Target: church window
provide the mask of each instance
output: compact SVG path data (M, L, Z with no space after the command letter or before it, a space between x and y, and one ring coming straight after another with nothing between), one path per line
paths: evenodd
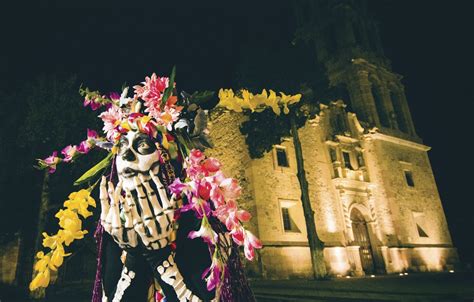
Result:
M293 217L292 209L289 207L282 206L281 209L282 218L283 224L283 228L285 232L296 232L300 233L300 230L296 224Z
M377 83L373 83L372 86L372 93L374 100L381 125L385 127L389 127L390 126L389 121L389 119L387 115L387 111L384 105L382 96L380 91L378 87L376 87Z
M331 161L333 163L337 161L337 156L336 149L334 148L329 148Z
M413 187L415 186L414 182L413 175L412 171L408 170L404 170L405 179L408 186Z
M417 230L420 238L421 237L429 237L423 229L418 223L417 226Z
M353 170L351 169L353 169L351 163L350 157L350 153L347 151L343 151L342 154L343 154L344 166L345 168Z
M426 225L426 221L425 214L422 212L412 211L412 213L414 221L416 228L417 233L420 238L427 238L429 237L427 231Z
M287 155L286 150L285 148L277 147L276 149L277 165L280 167L289 167L289 164Z
M364 159L363 154L362 152L358 152L357 155L357 159L358 165L359 167L363 167L365 166L365 162Z
M402 101L397 93L393 91L392 90L390 94L393 105L395 113L395 118L396 118L399 129L403 132L408 133L408 127L404 116L404 112L403 108Z

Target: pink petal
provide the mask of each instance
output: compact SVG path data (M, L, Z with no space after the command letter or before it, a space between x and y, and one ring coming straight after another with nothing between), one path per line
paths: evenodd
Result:
M211 186L211 184L207 182L204 182L204 184L200 183L198 187L198 189L199 195L202 199L207 200L210 198Z
M246 222L250 220L252 216L251 215L250 213L244 210L239 210L236 215L239 220L243 222Z
M98 136L97 132L93 130L87 129L87 138L90 139L94 139L98 137Z
M245 244L244 247L244 253L246 258L251 261L252 260L254 259L255 254L253 246L249 244Z
M168 186L169 189L172 194L181 194L182 192L187 186L186 184L183 184L179 178L176 178L171 185Z
M77 148L77 150L76 151L80 153L84 154L88 153L90 149L87 143L87 141L82 141Z
M242 230L243 229L236 229L238 230L233 230L231 233L233 241L238 245L240 246L244 244L244 234Z
M207 158L203 163L203 168L207 171L211 173L215 173L215 172L219 171L219 170L221 166L220 162L217 159L213 158Z
M262 245L260 240L254 235L249 231L245 231L246 235L247 236L245 236L248 241L253 247L258 248L262 248Z

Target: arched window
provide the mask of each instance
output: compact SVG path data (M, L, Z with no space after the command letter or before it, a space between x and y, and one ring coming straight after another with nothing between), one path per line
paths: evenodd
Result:
M384 106L382 96L378 87L376 83L372 82L371 88L372 92L372 96L373 96L376 107L377 113L378 114L381 125L385 127L390 127L389 119L388 116L387 111Z
M346 110L351 112L353 111L353 107L351 103L351 99L347 87L345 83L341 83L333 88L334 93L333 91L332 99L337 100L339 99L343 101L346 105Z
M398 93L392 89L390 93L390 95L393 105L399 130L403 132L408 133L408 127L405 119L404 112L402 107L402 103L401 101Z

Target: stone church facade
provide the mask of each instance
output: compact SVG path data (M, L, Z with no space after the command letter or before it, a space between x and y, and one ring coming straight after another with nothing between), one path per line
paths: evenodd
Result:
M340 92L341 99L320 106L320 114L299 130L312 207L314 211L318 236L325 243L324 254L328 272L334 276L360 275L451 270L458 261L457 252L453 245L428 156L429 148L416 133L409 109L400 75L393 72L383 53L377 28L367 15L367 9L361 2L345 1L312 1L308 9L316 9L324 12L322 19L311 20L315 38L318 62L325 67L329 85ZM250 227L262 241L264 246L259 253L258 261L249 264L248 273L265 278L282 278L307 277L311 275L311 262L296 170L296 162L292 140L286 139L261 158L255 159L250 158L244 136L240 133L239 126L247 118L242 114L221 111L212 113L210 119L210 133L216 146L205 152L222 160L227 173L239 179L244 189L240 204L251 212L254 218Z

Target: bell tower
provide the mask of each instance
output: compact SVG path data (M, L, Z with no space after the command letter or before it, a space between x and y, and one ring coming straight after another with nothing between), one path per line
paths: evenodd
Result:
M325 67L330 88L335 90L337 96L345 101L357 115L359 119L369 127L376 127L382 132L392 135L416 141L420 140L416 134L406 98L403 85L401 81L402 77L391 70L390 62L384 55L378 27L370 15L367 5L367 1L343 0L325 0L321 1L308 1L297 7L297 17L300 23L300 35L315 44L317 61Z

